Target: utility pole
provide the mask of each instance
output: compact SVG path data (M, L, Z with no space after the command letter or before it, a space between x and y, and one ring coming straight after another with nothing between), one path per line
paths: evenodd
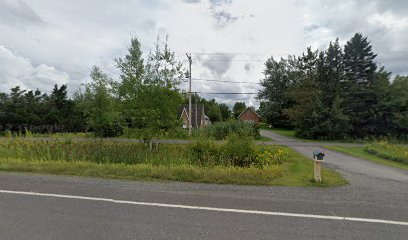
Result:
M190 55L186 53L186 55L189 61L189 110L188 119L189 131L188 135L191 136L192 132L192 100L191 83L191 67L192 63L191 54Z

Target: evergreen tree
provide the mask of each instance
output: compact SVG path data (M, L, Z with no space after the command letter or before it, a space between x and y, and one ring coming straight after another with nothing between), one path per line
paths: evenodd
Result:
M391 85L390 86L389 95L390 93L389 105L391 109L391 125L390 127L394 137L408 142L408 76L396 76Z
M372 47L366 37L363 37L361 33L356 33L347 43L344 48L344 62L345 78L343 91L343 95L345 110L345 114L349 116L352 128L350 134L359 137L364 137L368 135L376 135L374 115L374 108L377 103L372 88L376 75L377 65L374 60L377 55L372 51Z
M285 111L289 109L293 106L293 102L291 98L288 94L289 92L289 88L293 85L296 80L296 73L292 70L296 68L297 58L288 56L288 59L280 59L280 61L275 61L272 56L265 64L264 78L261 82L261 86L265 87L258 93L258 98L261 102L259 111L261 118L265 120L269 124L271 124L275 127L292 127L293 125Z

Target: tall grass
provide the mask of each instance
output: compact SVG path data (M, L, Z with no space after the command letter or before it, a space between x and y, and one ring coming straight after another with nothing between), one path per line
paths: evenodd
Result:
M255 125L241 121L235 120L228 120L230 121L217 122L206 127L197 132L196 131L196 135L213 138L217 140L222 140L226 139L229 134L234 133L240 136L250 137L254 139L260 139L259 129Z
M283 162L288 160L285 149L280 146L257 146L252 138L248 136L242 136L232 133L226 139L223 144L216 144L214 140L209 138L200 138L189 145L189 149L191 154L192 160L202 166L221 165L228 166L251 167L257 167L261 168L266 166L282 164Z
M2 158L19 159L23 159L31 161L83 161L101 164L112 163L118 163L131 165L145 163L143 164L164 165L179 165L184 164L200 166L215 166L260 167L282 163L282 161L271 160L281 148L267 147L260 147L256 146L251 138L247 137L242 137L232 133L223 144L216 144L214 140L205 138L194 141L188 145L166 144L161 144L158 149L151 150L148 145L142 143L105 141L95 140L85 141L63 140L59 139L51 140L38 140L34 141L23 138L7 138L0 141L0 154ZM270 151L272 155L261 157L261 152Z
M408 164L408 147L404 145L387 143L389 142L386 141L379 141L369 145L365 147L365 151L369 153L385 159L387 159L405 164Z
M0 153L3 158L11 158L46 161L85 161L97 163L115 163L134 164L145 163L165 165L188 163L188 154L185 150L186 146L180 145L164 145L160 146L160 151L150 151L148 147L141 143L110 142L106 141L87 141L51 140L29 141L22 138L11 138L0 142Z
M250 138L242 138L236 135L230 135L224 144L216 144L214 140L208 139L195 141L189 145L182 145L162 144L158 150L151 151L149 147L141 143L134 143L99 141L47 140L34 141L24 138L8 138L0 140L0 171L20 171L72 175L141 180L150 180L154 179L199 182L266 185L305 186L316 186L310 182L312 171L312 162L286 147L274 146L255 146ZM344 185L345 181L338 175L326 169L323 174L325 183L321 186Z

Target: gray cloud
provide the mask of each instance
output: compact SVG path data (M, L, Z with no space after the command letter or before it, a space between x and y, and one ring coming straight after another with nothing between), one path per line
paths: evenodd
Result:
M152 48L157 35L170 35L170 46L180 59L185 59L185 52L196 51L200 52L261 53L261 56L241 55L211 55L197 59L193 64L193 76L201 78L240 81L255 81L262 78L263 61L213 61L217 59L265 59L272 55L278 58L290 54L300 54L309 45L320 48L326 48L328 43L338 37L343 45L355 32L361 32L368 37L378 55L377 61L395 74L407 74L408 56L408 0L352 0L338 1L316 0L275 1L219 0L187 0L179 1L157 0L124 0L119 4L110 0L72 0L68 1L24 0L0 0L0 43L15 57L4 61L5 51L1 51L0 74L2 86L20 83L28 87L44 87L47 92L54 83L68 83L71 92L81 83L89 81L90 66L96 64L114 78L118 77L117 69L113 65L113 58L125 56L131 36L138 37L142 44L142 49L146 53ZM256 85L246 84L233 84L214 82L196 82L197 91L230 92L242 92L257 91ZM207 96L232 104L236 101L255 102L253 95L227 95L223 96Z
M234 56L233 55L225 54L215 54L205 58L200 58L200 61L203 66L209 69L214 76L219 77L226 73L231 66L232 62L230 61L232 60Z
M312 24L312 25L305 26L304 29L305 32L312 32L320 28L318 25L316 25Z
M253 66L249 63L248 63L244 65L244 67L247 72L251 71L251 70Z
M232 4L232 0L209 0L210 3L212 7L217 7L225 5L230 5Z
M231 6L232 2L231 0L210 0L210 10L217 26L221 28L225 27L237 21L239 18L238 16L234 16L234 15L226 9L230 6Z
M201 3L201 0L182 0L187 3L192 3L196 4L197 3Z
M53 67L43 64L34 66L29 59L18 55L1 45L0 46L0 90L7 93L12 87L19 86L23 89L27 88L33 90L38 88L42 90L50 90L54 84L60 85L65 84L69 81L69 77L67 73L59 71Z
M36 25L43 25L44 21L41 18L27 3L22 0L14 1L0 1L0 20L1 18L0 24L7 24L19 26Z
M227 26L229 24L233 23L238 20L238 17L234 16L230 13L223 10L221 11L217 11L213 13L213 16L216 21L217 25L221 27Z
M300 8L303 15L307 16L304 20L305 24L304 29L307 42L315 47L322 49L326 48L329 41L339 37L340 41L344 43L351 38L354 33L359 32L366 36L373 46L373 50L378 54L377 61L381 64L385 66L386 70L399 74L407 72L406 65L408 65L408 45L405 44L408 42L408 1L392 1L378 0L374 1L364 0L360 1L352 0L344 1L315 1L311 4L306 1L301 1Z

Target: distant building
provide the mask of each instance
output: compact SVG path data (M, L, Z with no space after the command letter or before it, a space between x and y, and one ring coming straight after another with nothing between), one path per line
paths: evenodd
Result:
M245 122L254 124L257 126L259 126L260 117L259 116L255 111L253 107L247 107L237 118L237 119Z
M204 110L204 105L202 104L192 104L192 111L191 116L192 114L192 118L191 125L192 123L192 128L201 128L206 126L210 124L210 120L209 120L208 116L205 115ZM182 119L182 127L184 128L188 128L189 107L189 104L185 104L180 107L179 112L180 119Z

